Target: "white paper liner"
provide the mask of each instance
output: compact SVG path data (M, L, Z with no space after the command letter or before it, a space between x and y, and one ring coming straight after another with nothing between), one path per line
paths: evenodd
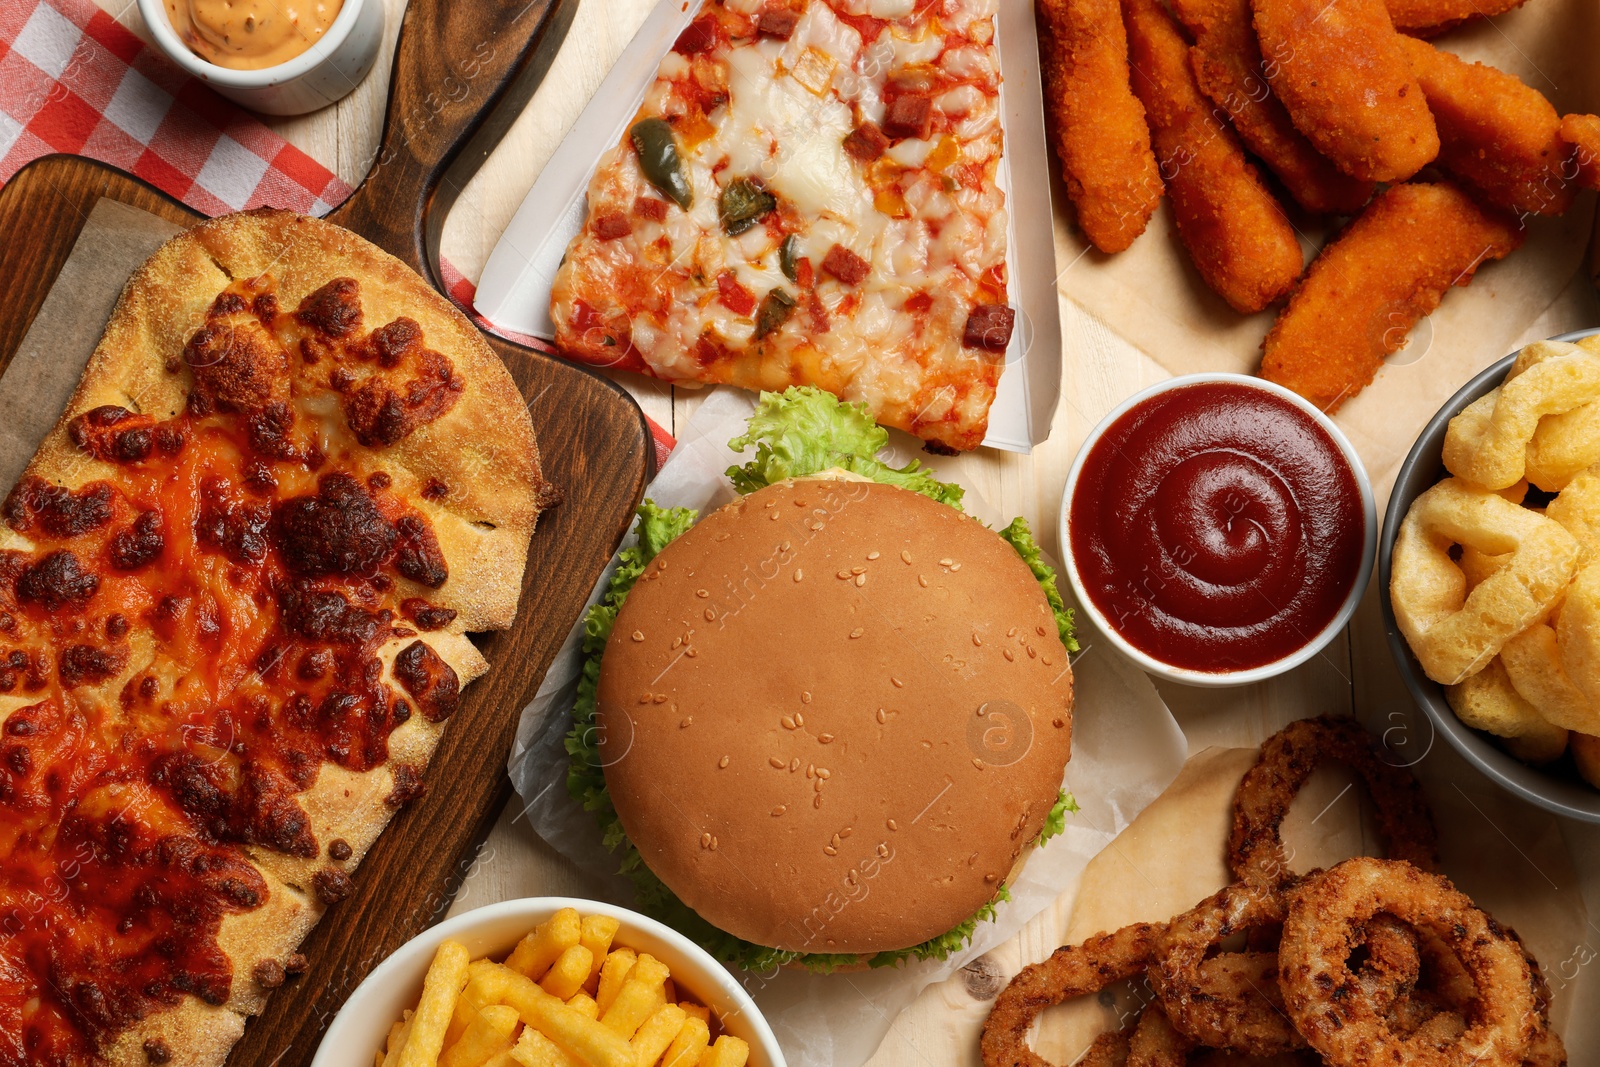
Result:
M1005 192L1008 217L1007 267L1010 302L1021 311L991 412L987 446L1026 454L1048 437L1061 383L1059 307L1054 289L1057 272L1053 234L1045 223L1053 214L1038 62L1038 41L1031 5L1006 1L997 5L995 49L1003 70L1000 106L1005 145L996 184ZM597 160L618 143L656 76L659 64L702 5L678 0L660 0L541 173L492 251L481 273L474 301L476 310L498 328L547 339L554 335L549 309L553 280L572 238L581 231L586 217L586 193Z
M1188 752L1184 736L1146 676L1103 644L1095 644L1075 660L1076 706L1072 757L1065 780L1083 810L1067 819L1067 831L1034 854L1010 888L1012 899L993 922L980 925L971 947L948 960L892 969L821 976L788 969L778 974L738 973L771 1024L792 1067L859 1067L874 1053L898 1013L926 987L1010 938L1075 882L1087 864L1175 778ZM569 729L580 667L581 620L573 628L533 701L523 711L508 768L534 831L584 871L600 879L610 899L632 906L631 886L614 875L620 858L604 850L595 817L572 800L566 790L567 757L562 742ZM751 394L719 389L702 405L646 495L658 504L709 511L735 498L724 472L729 465L749 459L727 449L726 442L742 433L755 404ZM993 524L1004 521L968 491L966 510ZM615 565L615 558L589 600L597 602Z

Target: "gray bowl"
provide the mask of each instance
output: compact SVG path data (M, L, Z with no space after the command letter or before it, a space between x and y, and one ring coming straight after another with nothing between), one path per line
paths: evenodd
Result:
M1522 763L1493 744L1489 737L1464 725L1450 709L1441 686L1427 677L1397 627L1389 597L1392 551L1400 523L1416 497L1447 475L1440 456L1449 421L1465 407L1500 384L1515 359L1514 353L1488 367L1459 390L1427 424L1398 472L1381 531L1378 552L1380 595L1388 644L1412 697L1427 715L1436 729L1471 763L1492 780L1515 795L1559 815L1600 825L1600 792L1580 779L1567 759L1546 769ZM1600 332L1600 328L1559 335L1555 340L1574 341Z

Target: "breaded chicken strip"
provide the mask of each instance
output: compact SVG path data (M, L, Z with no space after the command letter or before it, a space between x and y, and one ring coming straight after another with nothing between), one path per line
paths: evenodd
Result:
M1466 285L1482 263L1502 258L1521 245L1526 233L1511 216L1482 207L1464 192L1448 183L1396 185L1383 192L1317 257L1264 341L1260 376L1291 389L1330 414L1369 383L1387 355L1401 349L1412 326L1435 309L1451 285Z
M1143 109L1131 90L1126 37L1118 0L1036 0L1044 65L1046 104L1069 195L1076 209L1078 223L1091 243L1105 253L1125 250L1144 230L1162 195L1162 183L1158 174Z
M1520 7L1527 0L1386 0L1386 6L1396 29L1413 36L1432 37L1474 18L1497 16Z
M1135 90L1145 108L1159 165L1172 203L1179 235L1204 281L1237 311L1254 314L1288 292L1301 272L1304 260L1293 230L1279 205L1247 159L1232 130L1220 122L1210 101L1200 93L1189 59L1189 46L1159 0L1123 0Z
M1562 118L1560 130L1562 139L1575 148L1572 164L1578 183L1583 187L1600 190L1600 116L1589 114L1570 114Z
M1410 177L1437 156L1439 140L1432 117L1382 0L1252 0L1254 19L1268 82L1288 111L1296 127L1344 172L1363 181L1394 182Z
M1275 174L1292 197L1309 213L1354 215L1372 195L1374 184L1344 175L1297 130L1280 102L1273 96L1261 69L1261 56L1252 19L1250 0L1173 0L1173 13L1196 40L1190 56L1199 88L1227 115L1244 146Z
M1560 215L1570 208L1575 194L1571 158L1575 152L1561 136L1561 116L1541 93L1509 74L1484 64L1467 62L1424 41L1401 36L1400 40L1435 119L1441 146L1435 163L1487 204L1518 214Z

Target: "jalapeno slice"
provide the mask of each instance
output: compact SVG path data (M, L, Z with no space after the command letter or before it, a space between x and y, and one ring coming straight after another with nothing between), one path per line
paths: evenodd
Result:
M692 203L692 190L679 155L675 137L669 124L661 118L648 118L640 121L631 128L630 137L639 159L641 168L647 178L655 187L687 211Z
M731 236L737 236L750 229L761 219L777 207L777 199L757 183L747 178L742 178L731 181L721 194L719 209L726 233Z
M780 245L779 254L780 268L785 277L792 282L798 282L797 272L799 255L799 247L798 234L789 234Z
M759 340L778 330L788 320L796 305L796 300L781 288L774 288L766 294L759 306L755 320L754 339Z

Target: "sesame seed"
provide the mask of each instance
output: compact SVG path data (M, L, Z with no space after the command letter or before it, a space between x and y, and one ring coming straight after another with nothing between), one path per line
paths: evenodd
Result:
M645 639L645 635L639 629L632 632L632 639L636 642L641 642Z
M826 855L831 856L837 855L837 851L833 846L829 845L830 846L824 846L823 850Z
M839 833L833 833L830 843L836 848L840 846L841 840Z
M858 639L864 634L864 628L858 627L850 631L849 638L853 640Z
M822 805L822 796L819 794L814 797L813 804L814 808L820 809Z
M1027 653L1030 659L1037 658L1037 651L1032 647L1030 645L1027 649Z
M725 755L719 760L718 767L724 769L728 767L731 761L729 756Z
M812 694L808 691L803 691L801 699L803 703L809 704L812 700Z
M903 688L904 684L902 681L895 677L891 677L891 683L897 688Z
M918 583L920 587L925 588L929 587L929 582L925 576L919 575L918 578Z
M976 631L972 635L972 642L974 646L981 647L982 643L980 636Z
M697 597L703 599L708 598L710 594L708 590L701 588L703 589L697 589L696 594Z
M897 821L891 818L887 822L887 826L890 831L898 831L898 826Z
M713 835L709 846L711 851L716 851L719 843L717 838Z
M844 838L848 838L853 833L853 828L847 827L840 831L839 837Z
M981 759L974 757L972 760L974 767L979 770L983 770L985 765Z
M778 521L780 517L779 512L774 511L769 514L769 520L774 521Z
M709 849L712 839L712 835L709 833L702 833L700 840L701 847Z
M1042 664L1047 666L1052 665L1052 659L1047 654L1041 657Z
M796 711L794 717L797 727L804 727L805 723L802 713Z
M697 650L693 647L686 648L685 655L689 658L695 658L697 655Z
M693 722L692 716L690 717L685 717L680 723L680 728L685 729L691 726Z
M831 771L824 767L819 767L816 772L819 779L826 780L831 778Z
M846 880L849 885L854 885L857 883L858 875L856 870L853 868L847 873Z
M830 733L823 733L818 737L818 741L823 744L829 744L834 740L834 736Z
M641 695L639 699L639 704L647 704L651 702L653 695L647 692Z
M865 568L860 566L851 568L851 573L854 575L860 575L865 572Z
M653 696L652 700L654 704L660 704L664 703L668 700L668 696L665 694L657 694Z
M948 557L938 560L940 566L947 568L952 567L954 560Z
M863 587L866 583L866 574L860 574L855 576L854 583L858 588Z
M1056 728L1063 728L1065 724L1064 719L1057 717L1052 720L1052 725Z
M1012 637L1016 636L1017 632L1017 628L1013 626L1009 629L1007 633L1007 637Z
M708 621L713 621L715 618L715 613L714 609L708 608L704 612L704 618Z
M784 729L793 730L797 728L797 724L793 716L785 715L781 717L780 721Z
M773 757L769 757L769 764L775 769L783 769L788 765L780 758L775 756Z
M913 558L909 550L902 550L900 557L905 564L911 565L913 561Z
M951 572L956 572L960 571L962 564L958 562L957 563L953 563L950 567Z
M815 777L815 764L807 764L806 777L810 779Z
M785 551L791 550L793 544L789 541L785 540L780 545L780 550Z
M985 882L992 883L996 881L997 877L994 873L990 873L985 875Z
M887 717L885 709L881 708L877 710L876 716L877 720L880 724L886 723Z
M773 817L781 817L786 811L786 806L780 805L773 809L771 813Z
M802 499L796 498L792 502L794 506L802 508L806 507L806 501Z
M1014 662L1014 653L1008 648L1003 649L1003 657L1009 662Z
M838 572L837 577L841 580L849 580L852 576L850 571L847 569Z
M1043 626L1036 626L1036 633L1040 636L1046 636L1047 632Z
M789 771L792 773L798 771L800 765L800 761L798 757L793 757L789 765Z
M868 554L866 558L870 561L874 561L880 558L881 553L875 550Z
M803 570L797 569L794 573L793 580L796 584L803 580Z
M820 793L823 787L823 780L819 778L813 779L814 792Z
M824 529L824 524L821 522L816 522L810 525L810 529L814 532L819 532Z

